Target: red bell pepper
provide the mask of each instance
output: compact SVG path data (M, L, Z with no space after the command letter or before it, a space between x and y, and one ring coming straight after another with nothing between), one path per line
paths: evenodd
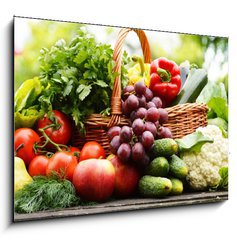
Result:
M163 107L167 106L175 99L179 92L181 87L181 79L179 66L173 61L168 60L167 58L161 57L151 62L150 69L150 83L149 87L155 96L159 96L161 99L163 103Z

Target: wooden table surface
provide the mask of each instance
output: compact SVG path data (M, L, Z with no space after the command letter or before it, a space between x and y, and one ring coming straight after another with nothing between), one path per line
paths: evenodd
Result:
M20 214L14 213L14 222L27 221L33 220L52 219L66 217L78 216L94 214L115 212L128 211L143 209L159 208L177 206L192 205L196 204L211 203L223 201L228 199L228 191L220 191L218 192L208 192L190 193L186 193L181 195L175 196L169 196L162 198L157 199L151 198L138 198L118 200L98 204L90 206L81 206L70 208L58 210L50 211L44 211L35 213L25 214Z

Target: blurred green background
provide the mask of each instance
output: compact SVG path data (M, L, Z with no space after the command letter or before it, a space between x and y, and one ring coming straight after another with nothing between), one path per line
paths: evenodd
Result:
M15 69L14 90L16 91L22 82L39 75L40 71L40 65L38 59L40 51L43 47L49 48L58 40L62 38L67 42L70 41L77 32L80 27L85 27L89 32L94 34L96 38L99 42L109 43L113 47L120 29L119 28L94 25L84 25L76 23L59 22L53 21L15 18L15 46L14 53ZM207 68L209 80L214 81L223 81L227 83L228 77L228 39L223 37L216 37L196 35L171 33L155 31L145 31L150 45L152 55L152 59L163 56L176 61L178 65L187 60L191 63L195 63L200 67ZM142 54L140 44L134 32L128 35L128 36L125 42L124 48L130 55L135 54Z

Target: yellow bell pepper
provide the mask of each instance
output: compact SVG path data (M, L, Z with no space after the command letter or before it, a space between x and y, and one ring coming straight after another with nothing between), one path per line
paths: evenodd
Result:
M140 81L144 81L145 85L148 87L149 87L150 81L150 64L148 63L144 63L143 59L139 56L135 55L136 56L132 56L132 60L136 63L133 67L128 70L128 75L127 73L128 81L128 85L133 85L137 82Z

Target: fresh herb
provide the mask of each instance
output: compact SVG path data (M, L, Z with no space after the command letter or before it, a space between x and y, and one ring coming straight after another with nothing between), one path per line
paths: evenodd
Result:
M94 37L81 28L79 31L77 36L68 44L63 40L57 41L56 44L49 49L43 48L41 51L40 62L42 71L40 77L41 82L45 88L39 100L42 108L45 112L51 111L53 109L58 109L72 117L76 125L82 130L85 128L83 122L87 116L93 113L98 113L102 112L108 114L114 81L117 73L112 72L115 64L112 58L113 54L113 50L110 45L107 44L97 43ZM128 63L129 59L126 53L123 54L123 62L121 70L121 75L122 85L126 86L126 80L125 76L127 72L125 67Z
M176 139L176 141L179 147L179 152L182 153L187 151L192 152L200 152L201 148L202 148L203 144L208 143L213 143L213 139L209 137L205 136L204 136L202 132L196 131L196 132L189 134L180 139Z
M80 198L76 196L75 189L70 181L63 179L59 179L55 177L47 178L49 177L37 176L39 177L34 177L34 181L26 185L20 190L15 194L15 212L20 213L29 213L46 210L55 209L65 208L80 205Z

